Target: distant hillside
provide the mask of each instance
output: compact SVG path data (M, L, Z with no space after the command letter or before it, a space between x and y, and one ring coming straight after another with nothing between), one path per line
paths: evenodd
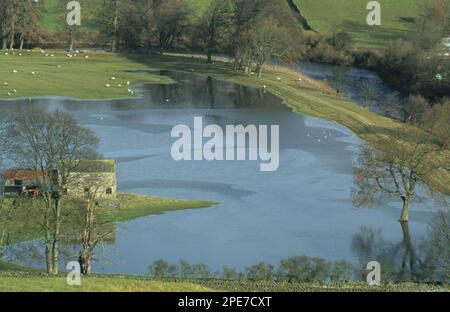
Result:
M338 31L346 31L352 34L357 45L365 47L383 47L387 45L389 41L408 37L412 35L411 27L413 22L419 17L419 3L423 0L378 0L382 8L382 26L367 26L366 20L368 12L366 8L368 0L296 0L297 5L299 6L304 16L314 29L322 33L332 33Z
M366 17L368 13L366 6L369 0L295 0L301 10L303 15L314 29L321 33L329 34L338 31L346 31L352 34L357 46L381 48L387 46L390 41L411 36L413 32L411 31L412 25L419 15L419 3L424 0L379 0L382 6L382 27L371 27L366 24ZM41 19L43 27L48 30L60 30L64 23L64 16L60 11L65 8L61 4L61 0L42 0L45 10ZM104 0L79 0L82 5L82 14L89 19L95 16L99 11ZM186 0L192 7L197 16L208 7L212 0ZM84 25L88 28L95 28L94 24ZM286 1L284 0L272 0L275 1Z

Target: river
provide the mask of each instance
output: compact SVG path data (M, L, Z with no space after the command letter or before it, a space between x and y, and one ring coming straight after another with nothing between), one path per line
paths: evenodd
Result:
M174 264L182 258L192 263L204 263L214 270L220 270L225 265L239 270L261 261L275 264L283 258L298 255L322 257L328 260L344 260L357 264L362 260L352 246L352 241L363 227L381 231L388 242L402 242L402 231L398 222L401 206L397 201L387 201L366 209L354 209L351 194L355 166L361 142L354 133L335 123L295 114L276 97L263 91L220 81L192 73L180 73L164 71L159 74L171 76L177 83L168 85L143 85L139 90L142 96L138 99L106 101L80 101L61 98L33 99L32 104L46 110L60 109L72 113L82 125L93 130L101 140L100 149L105 158L117 160L118 191L178 198L212 200L220 203L212 208L167 213L162 215L146 217L118 224L115 242L99 249L97 258L105 260L94 265L94 272L111 273L146 274L149 265L158 259L165 259ZM174 140L169 133L176 124L193 125L194 116L202 116L205 124L257 124L280 125L280 168L274 172L260 172L258 162L251 161L193 162L174 162L169 151ZM419 240L426 234L428 222L434 209L432 201L427 200L412 204L410 227L412 239ZM302 64L297 68L315 78L324 79L328 74L324 67ZM0 101L0 109L4 112L21 105L31 105L25 100ZM356 72L353 74L365 76L368 72ZM26 264L24 259L14 259Z

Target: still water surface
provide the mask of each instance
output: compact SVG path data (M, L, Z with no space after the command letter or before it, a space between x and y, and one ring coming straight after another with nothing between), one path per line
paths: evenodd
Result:
M398 221L401 205L397 202L386 202L373 208L356 210L352 207L351 196L353 173L361 142L351 131L334 123L295 114L283 105L277 97L259 90L219 81L191 73L164 72L160 74L172 77L177 83L168 85L146 85L141 87L142 98L131 100L99 101L78 101L60 98L34 99L32 104L50 110L57 108L72 113L81 124L93 130L101 140L100 149L106 159L117 159L118 188L120 192L126 192L179 198L212 200L220 203L212 208L168 213L122 223L117 226L116 241L102 249L99 257L109 261L94 264L94 272L145 274L150 264L161 257L173 263L183 259L193 263L204 263L214 270L219 270L225 265L241 269L261 261L275 264L281 259L297 255L316 256L331 260L346 260L356 264L360 259L352 246L352 238L360 232L361 226L381 231L387 241L402 242L402 231ZM193 125L194 116L202 116L204 124L257 124L280 125L280 166L277 172L259 172L259 162L241 161L201 162L174 162L169 152L174 141L169 134L176 124ZM413 204L410 225L412 239L417 240L425 235L433 207L427 201ZM25 101L0 101L0 109L5 112L21 105L30 105ZM326 73L314 67L317 75Z

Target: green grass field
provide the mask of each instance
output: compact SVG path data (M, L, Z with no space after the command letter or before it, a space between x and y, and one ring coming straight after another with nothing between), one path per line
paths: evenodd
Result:
M135 96L128 91L130 87L126 83L135 84L142 82L159 83L169 83L170 79L156 75L145 75L129 72L142 69L142 66L123 57L110 54L92 52L79 54L75 57L69 58L66 53L62 52L49 51L44 53L21 51L14 54L0 53L0 98L21 98L45 96L52 96L75 97L81 99L88 99L127 98Z
M366 8L368 0L296 0L304 15L314 29L322 33L329 34L339 31L345 31L351 33L357 47L372 48L383 48L387 47L390 41L405 38L410 38L414 33L414 27L413 22L420 16L420 4L421 0L378 0L381 5L381 26L371 26L367 25L366 19L369 12Z
M81 286L67 286L66 277L60 276L54 277L21 275L0 274L0 292L210 292L212 289L192 283L180 282L153 281L148 279L128 277L119 277L97 276L82 278L82 282Z

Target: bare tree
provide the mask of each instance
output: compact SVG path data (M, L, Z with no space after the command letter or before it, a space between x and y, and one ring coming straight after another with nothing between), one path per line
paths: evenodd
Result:
M425 112L431 108L431 105L428 100L423 97L419 95L410 95L410 97L406 100L403 109L404 117L404 121L414 126L418 126L422 123Z
M419 127L427 131L435 136L439 141L443 148L447 148L450 147L450 99L443 99L440 103L436 103L433 107L428 109L422 114L420 122Z
M16 138L9 149L10 158L18 164L33 171L39 180L39 186L43 196L42 200L43 204L42 215L43 219L42 226L44 234L47 269L48 274L58 274L59 243L61 234L62 214L61 202L66 194L66 188L71 180L71 174L76 168L80 160L97 158L95 150L98 144L98 139L90 130L82 128L73 117L65 113L58 111L51 113L45 113L36 109L30 108L18 112L12 116L7 135Z
M154 36L157 42L157 47L160 52L163 52L169 48L171 48L177 39L181 37L183 31L189 24L189 17L191 13L190 8L187 2L183 0L153 0L153 21L149 21L154 24Z
M195 28L195 40L205 51L208 63L212 63L212 54L219 51L219 48L224 45L226 36L231 33L234 19L234 8L232 0L214 0L209 7L201 17Z
M361 151L358 170L356 170L353 193L354 203L357 206L369 205L384 195L400 199L403 204L400 222L407 222L409 219L409 208L411 201L416 195L416 191L419 185L429 188L427 183L431 174L443 168L445 159L438 157L431 157L441 151L440 147L429 142L418 142L413 134L402 133L399 129L399 136L380 139L375 145L375 149L365 144Z
M98 245L113 236L114 232L114 228L109 220L105 218L106 204L104 200L104 189L108 181L108 177L101 171L102 161L91 161L86 163L83 172L79 172L73 182L77 185L76 188L84 190L84 202L82 206L83 217L81 235L81 248L79 254L79 261L81 269L82 275L88 275L92 273L92 266L95 250Z
M301 34L300 30L292 25L295 25L295 19L291 10L286 2L275 2L264 0L251 1L235 0L235 29L233 47L236 67L241 67L245 72L249 72L254 68L261 78L264 64L271 58L287 61L294 58L298 53L297 49L300 42Z
M432 49L439 43L446 33L450 24L450 0L424 0L421 4L421 10L422 14L417 23L417 44L424 49Z

